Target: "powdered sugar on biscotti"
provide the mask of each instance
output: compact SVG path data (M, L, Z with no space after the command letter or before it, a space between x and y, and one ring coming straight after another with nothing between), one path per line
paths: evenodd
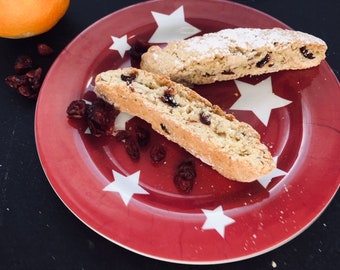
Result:
M217 81L235 79L247 75L256 75L290 69L301 69L313 67L319 64L325 57L325 52L327 48L325 42L318 38L309 34L297 31L280 29L237 28L235 29L225 29L215 33L209 33L202 36L198 36L185 40L171 42L163 49L157 46L150 47L147 53L142 56L141 68L151 72L168 76L174 81L199 84L210 83Z
M218 107L183 85L170 81L167 77L156 75L145 71L132 68L118 69L99 74L96 78L95 91L108 102L117 106L120 110L139 117L150 123L153 129L179 145L195 156L211 166L221 174L229 179L246 182L252 181L270 172L275 166L272 156L266 146L261 143L259 134L249 125L239 121L232 114L227 114Z
M297 31L286 30L278 28L270 29L244 28L238 28L237 30L233 29L225 29L215 33L209 33L202 36L194 37L185 42L183 48L187 53L196 53L195 57L197 61L206 57L210 57L227 52L231 53L242 54L242 50L252 50L256 48L266 47L270 50L275 50L277 43L289 45L298 40L302 43L318 43L321 45L325 45L324 41L309 34ZM232 49L236 47L240 47L239 52Z

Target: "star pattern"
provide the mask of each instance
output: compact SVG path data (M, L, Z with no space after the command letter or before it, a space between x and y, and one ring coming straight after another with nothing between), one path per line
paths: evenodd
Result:
M227 216L223 213L223 209L221 205L219 206L213 210L203 209L202 210L206 217L206 219L202 227L203 230L208 230L212 229L216 230L224 239L225 233L225 227L235 222L236 221Z
M235 80L237 87L240 92L241 96L232 106L230 109L235 110L248 110L253 112L266 127L269 121L270 116L272 109L283 107L291 103L292 101L284 99L274 94L272 88L271 77L268 78L255 85L249 84L241 81Z
M183 6L181 6L169 15L164 14L152 11L152 14L158 26L156 30L153 34L151 38L149 39L149 43L167 43L174 40L179 40L187 38L196 34L200 32L201 30L193 26L185 21L185 18Z
M140 186L139 186L138 182L139 182L140 171L138 171L128 176L125 176L113 170L112 169L113 175L115 180L108 185L103 189L104 191L117 192L119 193L126 206L127 206L129 202L134 194L150 194Z
M132 47L128 44L127 39L127 35L125 35L119 38L114 36L111 36L113 43L110 47L109 49L111 50L115 50L119 52L120 56L123 58L126 51L130 49Z
M287 174L288 173L278 168L276 168L271 171L271 172L266 175L259 178L258 181L264 188L268 188L267 187L273 178L280 176L283 176ZM277 165L277 161L278 157L274 157L274 160Z
M120 112L117 116L114 123L114 126L116 130L126 130L126 124L129 120L133 118L134 116L124 112Z

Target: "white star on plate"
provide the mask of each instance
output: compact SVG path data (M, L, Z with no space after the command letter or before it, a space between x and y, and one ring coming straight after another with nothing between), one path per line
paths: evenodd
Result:
M118 192L120 195L125 204L126 205L127 205L134 194L150 194L145 190L139 186L138 182L139 182L140 171L135 172L135 173L128 176L125 176L113 170L112 170L114 177L115 180L108 185L103 189L105 191Z
M204 230L215 229L224 239L225 231L225 227L235 222L233 219L225 215L224 215L222 206L221 205L219 206L213 210L202 209L206 217L206 220L203 225L202 228Z
M127 35L125 35L120 38L112 36L111 36L113 43L110 47L109 49L118 51L121 57L123 58L126 51L130 49L131 47L127 42Z
M272 109L283 107L291 103L292 101L284 99L274 94L272 88L271 77L268 78L259 83L255 85L250 84L236 80L235 81L237 87L240 92L241 96L232 106L230 109L235 110L249 110L253 112L265 126L267 126Z
M278 168L276 168L271 171L271 172L266 175L259 178L258 181L264 188L268 188L267 187L273 178L280 176L283 176L287 174L288 173ZM277 165L277 161L278 157L274 157L274 160Z
M156 30L153 34L151 38L149 39L149 43L167 43L174 40L179 40L187 38L196 34L200 32L201 30L193 26L185 21L185 18L183 6L180 6L179 8L169 15L164 14L152 11L151 12L158 26Z
M126 130L126 124L129 120L133 118L134 116L124 112L120 112L117 116L114 123L114 126L116 130Z

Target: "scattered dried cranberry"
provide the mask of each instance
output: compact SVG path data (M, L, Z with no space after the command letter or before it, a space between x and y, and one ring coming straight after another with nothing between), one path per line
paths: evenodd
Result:
M72 118L81 119L79 118L84 118L86 113L86 104L84 100L75 100L71 102L67 109L67 113L68 117Z
M131 138L127 138L129 139L126 139L124 144L125 148L125 149L127 153L130 157L131 159L135 160L139 160L140 156L140 152L137 143Z
M87 123L87 124L93 136L99 137L105 135L113 135L114 127L114 122L119 112L113 106L89 91L85 93L83 99L72 101L67 109L67 113L68 117L78 119L84 119ZM133 136L133 129L129 131L121 130L116 133L115 137L118 141L123 143L125 151L132 160L137 161L140 159L141 155L139 147L145 147L150 141L150 133L148 129L137 125L134 130L136 136ZM173 180L176 187L180 192L186 193L190 193L194 186L196 175L196 170L194 160L190 159L186 159L178 165ZM153 163L159 163L165 160L167 153L163 145L157 144L150 147L149 155ZM161 124L162 129L168 132L167 127L163 124ZM207 121L208 116L202 117ZM23 81L28 80L27 75ZM35 75L29 74L29 78ZM85 97L89 102L84 101ZM16 82L17 84L22 82Z
M160 145L153 145L150 150L150 157L153 163L159 163L165 159L166 155L166 151L164 147L164 146Z
M17 74L24 74L30 70L33 69L33 62L31 57L26 55L20 55L16 60L14 65L14 69Z
M196 170L194 161L190 159L187 159L178 165L176 174L175 175L174 179L174 183L178 190L182 192L188 193L192 190L194 185L194 181L196 177Z
M22 75L19 74L7 76L4 81L12 88L13 88L17 89L20 94L31 99L33 99L37 97L40 89L41 84L42 70L41 68L36 68L38 69L33 69L29 70L26 74Z
M32 89L40 90L39 89L41 85L42 69L42 68L38 68L36 69L32 69L26 73L26 77L29 85Z
M97 98L98 98L96 93L93 91L88 91L84 93L83 98L85 100L89 102L96 102Z
M41 43L37 45L37 49L39 54L43 56L47 56L52 54L54 51L51 47L46 44L42 43Z
M92 134L97 137L100 137L104 135L113 135L114 129L114 123L119 111L115 109L115 107L104 100L96 96L94 91L92 95L89 90L84 96L89 103L85 103L84 99L80 100L75 100L70 103L66 111L69 118L84 119Z
M200 119L201 122L206 125L210 125L211 123L211 115L207 113L202 111L199 115Z
M115 119L118 114L118 112L114 107L98 97L91 105L87 106L86 114L86 118L88 126L91 132L94 136L99 137L103 135L112 135L114 128L114 123Z
M141 40L137 40L135 44L133 45L129 51L129 53L131 60L131 65L134 67L139 68L140 66L141 56L147 51L150 46L150 44L146 42Z
M40 67L36 68L33 67L33 63L32 58L28 56L22 55L17 58L15 62L14 69L17 74L6 76L5 81L11 88L15 88L22 95L26 97L31 99L35 99L38 95L41 86L42 80L42 70Z
M31 99L33 99L37 97L38 93L32 93L32 89L30 87L26 85L22 85L17 88L18 91L21 95Z
M149 143L150 139L150 132L146 129L142 127L138 126L135 129L138 145L142 147L146 146Z
M10 75L5 78L5 82L12 88L17 88L23 85L27 84L27 79L25 75Z
M131 135L128 131L124 130L119 130L115 136L116 140L120 142L124 142L126 140L130 137L131 137Z

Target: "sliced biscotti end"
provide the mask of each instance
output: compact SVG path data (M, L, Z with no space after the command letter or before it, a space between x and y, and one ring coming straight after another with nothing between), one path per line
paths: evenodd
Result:
M95 78L95 92L122 111L139 117L150 123L153 129L179 145L195 156L211 166L226 178L244 182L250 182L270 172L275 166L272 156L265 145L261 143L259 134L249 125L236 119L233 115L225 113L220 107L213 105L194 91L180 84L173 82L166 77L157 75L141 70L133 68L125 68L101 73Z
M275 72L282 70L291 70L311 68L318 65L326 56L327 44L322 40L312 35L298 31L289 30L277 28L269 29L247 28L237 28L233 29L226 29L216 32L190 38L191 39L170 42L163 48L156 46L151 46L147 52L142 55L141 68L148 71L155 73L169 76L173 80L179 82L185 82L191 84L204 84L227 80L236 79L248 75L257 75Z

